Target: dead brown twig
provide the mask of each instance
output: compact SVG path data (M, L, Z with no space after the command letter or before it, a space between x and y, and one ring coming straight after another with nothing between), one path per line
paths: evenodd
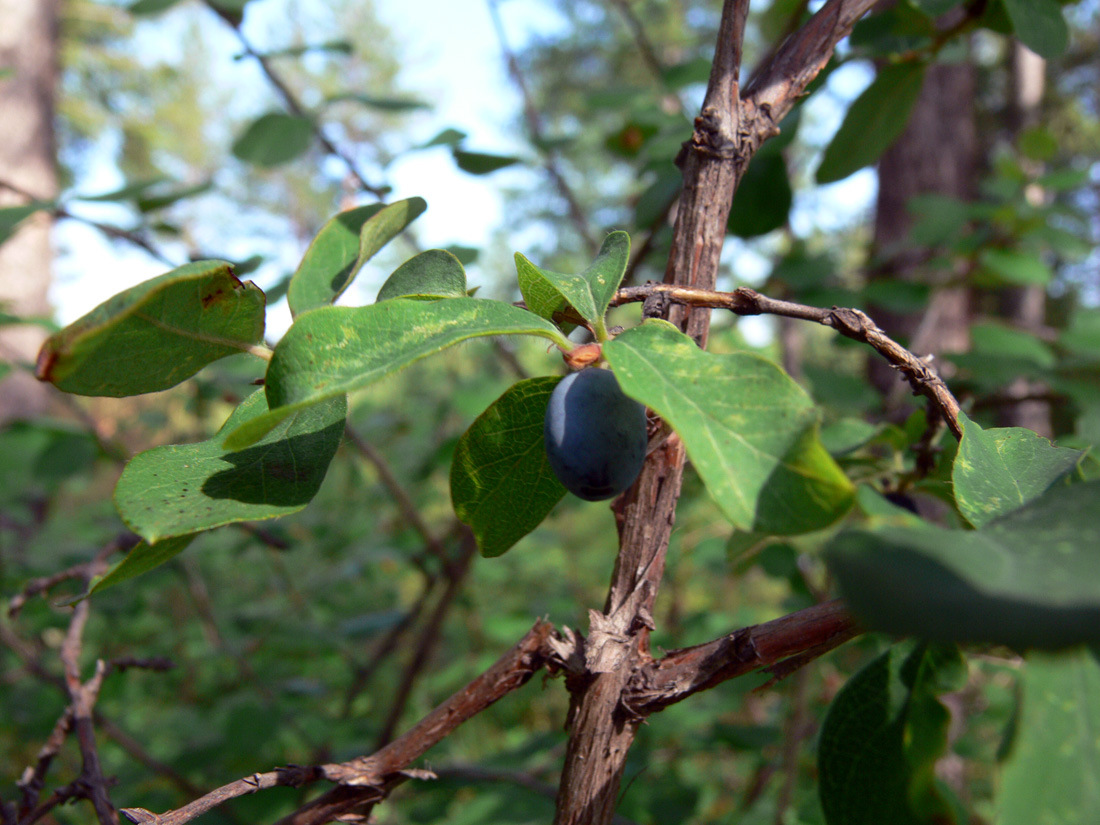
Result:
M215 790L181 808L158 815L141 808L126 808L121 811L132 822L144 825L181 825L230 799L263 789L280 786L297 787L323 779L341 784L283 819L280 825L319 825L367 803L381 801L398 785L411 778L433 778L430 771L410 769L409 765L465 721L528 681L531 676L550 661L552 652L548 642L552 633L551 624L539 620L518 643L487 670L445 701L404 734L372 755L341 763L306 767L292 766L245 777Z

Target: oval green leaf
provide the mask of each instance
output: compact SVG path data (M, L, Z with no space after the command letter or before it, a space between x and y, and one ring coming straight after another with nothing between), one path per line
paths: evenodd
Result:
M268 411L264 390L258 390L237 407L214 438L195 444L161 446L138 454L126 466L114 491L115 504L125 524L150 544L236 522L275 518L299 511L310 502L318 490L343 434L346 412L346 399L343 395L309 407L290 417L253 447L237 452L227 452L221 444L225 434Z
M163 390L182 382L210 362L263 343L265 296L251 281L243 283L235 277L229 264L219 261L199 261L179 268L116 295L47 340L39 353L35 376L67 392L83 395L122 397Z
M458 518L472 528L482 555L488 557L500 556L541 523L566 492L549 465L544 444L544 420L550 394L561 379L557 377L541 377L521 381L511 387L476 419L457 444L450 474L451 500Z
M987 249L979 256L985 275L998 284L1025 285L1046 285L1053 278L1053 271L1035 254L1013 250L1001 249Z
M702 351L691 339L666 322L647 322L620 335L604 346L604 355L611 364L624 392L659 413L681 437L694 467L723 513L738 529L771 534L796 534L823 528L845 514L854 499L854 487L822 445L817 433L817 413L809 396L775 364L751 353L716 355Z
M426 210L427 204L422 198L414 197L384 205L374 204L342 212L328 221L312 242L291 282L288 293L288 302L294 317L309 310L332 304L349 286L363 265Z
M757 237L786 225L793 198L786 163L782 154L777 151L761 151L753 158L739 184L733 200L727 223L727 232L742 238Z
M972 525L980 527L1034 500L1075 469L1083 455L1083 451L1053 446L1050 441L1025 428L1000 428L985 431L960 412L959 421L963 429L963 436L953 464L952 481L959 510Z
M123 559L115 564L102 575L92 579L86 592L71 603L76 603L96 593L155 569L173 558L189 546L195 536L191 534L162 540L153 545L143 540L135 545Z
M951 715L936 694L962 688L966 681L966 666L954 646L937 646L905 641L886 651L850 678L832 702L822 726L818 748L819 794L827 825L927 825L934 822L954 822L948 804L937 789L934 774L935 760L945 752Z
M1000 778L997 802L997 825L1033 825L1037 823L1061 823L1086 822L1100 813L1100 667L1093 653L1083 650L1060 656L1029 656L1023 666L1021 708L1014 742Z
M872 83L851 105L840 127L826 148L816 174L816 181L822 184L838 181L875 162L881 155L904 131L923 84L925 65L915 63L902 63L882 68Z
M348 101L354 102L379 111L397 113L419 110L431 109L430 104L420 100L404 97L395 97L375 96L357 93L342 93L327 98L325 102L329 104Z
M419 254L407 261L391 274L379 291L377 300L382 301L397 298L409 298L423 300L467 297L467 283L465 270L455 255L443 249L432 249Z
M1016 35L1022 43L1042 57L1049 59L1056 58L1064 53L1069 43L1069 29L1064 16L1061 3L1056 0L1004 0L1004 6Z
M297 158L308 150L313 139L314 125L310 118L275 112L264 115L253 121L233 144L231 153L240 160L265 168L277 166Z
M4 243L15 231L16 227L24 220L39 210L54 208L55 203L44 201L33 201L23 205L0 208L0 244Z
M180 0L138 0L126 7L128 12L136 16L155 14L168 9L180 2Z
M516 253L515 258L520 289L529 310L549 320L570 307L595 328L602 328L604 315L624 276L629 259L630 247L629 235L621 230L609 234L592 264L578 275L562 274L539 268L520 253Z
M466 298L429 302L397 298L365 307L326 307L301 315L277 345L266 376L266 389L270 412L244 424L231 432L225 442L227 449L240 449L254 443L287 415L315 403L362 388L425 357L471 338L505 334L527 334L543 337L566 349L571 345L554 325L520 308L490 300Z
M1004 644L1019 648L1057 649L1085 643L1100 644L1100 523L1095 516L1100 503L1100 480L1053 488L1038 498L977 530L953 530L931 526L913 527L884 526L879 529L846 531L834 538L825 555L845 598L869 627L888 632L942 640Z
M516 164L520 162L518 157L466 151L454 147L453 154L456 164L461 170L474 175L485 175Z

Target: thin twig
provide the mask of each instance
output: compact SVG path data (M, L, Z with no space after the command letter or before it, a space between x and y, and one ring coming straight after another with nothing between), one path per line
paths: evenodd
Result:
M528 131L533 142L542 154L544 166L553 184L566 203L570 219L581 238L590 246L595 247L598 243L573 191L562 173L555 151L547 147L542 119L521 71L517 57L509 46L499 12L498 0L487 0L487 6L501 52L504 57L510 77L519 91L523 101L523 109Z
M411 496L400 482L384 457L376 448L349 425L345 427L345 437L356 449L375 469L380 479L394 501L406 523L418 533L431 553L443 564L448 563L446 550L439 538L434 534L420 514Z
M238 38L245 54L255 59L267 79L279 94L289 112L295 116L305 118L310 122L313 133L329 155L341 161L362 190L382 200L387 193L384 189L369 183L353 158L338 147L326 136L319 123L313 118L277 70L273 68L270 58L255 50L244 34L239 25L224 15L218 15L231 27Z
M90 601L84 600L77 604L60 651L60 658L64 667L66 685L70 697L74 729L79 743L83 763L81 775L76 784L83 787L83 795L90 799L100 825L116 825L117 816L107 794L107 781L102 771L96 744L92 711L106 672L106 665L102 660L98 661L93 677L86 683L81 681L79 664L84 630L90 610ZM98 572L102 572L107 568L104 562Z
M393 654L402 638L420 617L436 584L436 578L430 578L425 581L423 588L414 605L405 613L400 622L390 629L367 662L356 668L345 698L341 716L344 720L350 716L354 701L367 687L381 663Z
M17 783L22 793L18 815L21 819L37 806L45 783L45 778L49 768L72 729L72 708L67 707L55 725L36 757L34 766L28 766Z
M658 294L673 303L688 306L726 309L738 315L753 315L768 314L811 321L833 328L843 335L871 346L904 376L915 393L926 396L936 407L955 436L961 439L962 433L958 420L959 404L930 363L907 350L888 336L864 313L857 309L834 307L826 309L770 298L744 286L729 292L677 287L664 284L649 284L620 290L611 305L643 301Z
M549 623L539 621L518 643L487 670L445 701L404 734L371 756L358 758L345 763L307 767L291 766L264 773L256 773L217 789L179 809L158 815L141 808L121 809L130 821L147 825L182 825L230 799L271 787L284 786L297 787L324 779L342 784L282 820L281 825L323 824L365 803L382 800L398 785L410 778L430 778L430 772L409 770L408 766L464 722L525 683L551 659L549 642L553 629Z
M668 96L674 99L679 109L683 112L683 104L680 98L669 89L665 74L665 69L652 42L646 32L643 23L626 0L611 0L612 5L616 7L630 31L636 47L641 55L643 61L657 83Z
M398 686L385 723L377 738L375 748L381 748L389 742L411 695L414 684L425 666L432 651L437 644L444 619L459 592L477 550L476 542L469 528L464 528L458 558L447 567L446 586L420 634L416 647Z
M92 560L74 565L50 576L33 579L26 584L22 590L9 601L8 614L9 618L16 618L29 599L47 592L60 583L68 580L79 579L86 583L93 577L92 569L100 570L108 558L116 552L127 552L139 542L138 537L130 533L124 533L98 551Z
M0 180L0 187L13 192L31 201L43 204L42 209L56 219L67 219L81 223L96 229L109 237L126 241L144 250L153 257L169 266L174 266L178 264L167 256L145 237L135 230L129 230L92 220L73 213L67 207L53 203L54 198L39 198L29 191L6 180Z

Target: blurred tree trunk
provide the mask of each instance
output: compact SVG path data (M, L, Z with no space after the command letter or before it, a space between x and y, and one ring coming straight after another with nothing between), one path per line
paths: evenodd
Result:
M1014 136L1036 123L1044 91L1046 60L1016 41L1011 54L1012 99L1009 106L1011 131ZM1024 330L1035 333L1044 326L1046 311L1046 291L1043 286L1007 287L1000 297L1000 311L1007 321ZM1026 427L1047 437L1052 435L1051 410L1048 402L1041 400L1026 400L1008 404L1000 411L999 422L1005 426ZM1019 377L1006 389L1009 398L1026 398L1043 392L1045 385ZM1045 195L1036 183L1026 193L1028 198L1036 203L1041 202Z
M56 196L57 182L53 120L57 70L58 20L61 0L0 0L0 66L11 72L0 81L0 206L21 205L33 199L49 200ZM50 239L51 218L39 212L22 224L14 235L0 247L0 304L6 312L22 316L49 315L47 296L52 258ZM0 383L0 422L43 412L48 399L47 390L24 371L15 371ZM8 361L33 361L45 334L39 326L24 325L0 328L0 357Z
M880 264L870 277L910 280L929 282L929 275L923 270L924 251L905 242L914 217L907 211L907 203L913 196L936 193L970 201L976 194L980 155L975 114L976 79L973 65L966 63L929 66L923 88L903 136L881 157L878 168L879 186L874 232L874 244ZM934 281L931 301L923 314L899 314L880 307L871 307L872 318L889 334L908 341L909 348L921 356L966 350L969 346L970 296L966 287L938 286ZM908 387L883 360L872 359L869 377L883 395L888 414L903 415L908 400Z

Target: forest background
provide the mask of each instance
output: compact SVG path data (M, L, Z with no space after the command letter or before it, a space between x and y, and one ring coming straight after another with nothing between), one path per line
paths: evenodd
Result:
M73 609L59 606L85 585L49 577L129 545L108 493L129 456L154 446L207 439L248 389L249 355L227 358L169 392L129 399L72 399L33 382L26 369L55 321L42 272L65 324L124 287L193 259L228 258L276 304L308 243L337 209L421 194L429 212L367 265L345 302L368 303L394 267L423 247L448 246L487 296L516 301L513 251L562 273L583 270L610 229L628 229L634 241L628 284L663 278L681 174L674 161L703 99L721 10L715 3L497 3L480 4L493 39L453 36L444 63L462 64L461 46L500 62L508 87L468 79L456 104L422 68L413 25L384 22L402 13L363 2L110 3L5 1L0 51L46 62L0 66L2 106L29 105L0 130L38 124L38 140L0 139L0 273L5 309L0 485L0 584L15 608L3 618L0 749L11 780L33 765L71 698L55 686ZM457 546L447 478L458 437L518 377L558 370L541 345L509 341L456 349L357 395L341 454L309 508L276 522L243 523L208 533L168 564L93 599L83 634L84 660L115 662L94 703L102 758L116 804L168 811L234 778L279 765L341 761L388 741L489 665L539 618L584 629L615 561L608 506L568 499L506 557L474 560ZM976 422L1026 428L1083 451L1100 442L1100 277L1096 243L1100 228L1100 9L1086 1L1060 10L1065 29L1020 26L1007 2L981 8L929 3L882 6L846 39L811 94L754 159L735 199L718 283L818 306L858 306L918 355L929 354ZM826 709L850 676L890 644L872 633L759 692L769 674L738 678L651 718L630 753L618 815L640 822L825 822L814 749ZM760 351L804 385L824 414L823 441L853 479L904 501L938 524L958 518L941 494L953 449L944 435L933 469L913 466L924 413L873 351L798 320L715 317L710 352ZM689 472L654 618L653 649L678 648L825 601L834 586L820 555L829 531L782 539L734 530ZM474 718L430 753L436 781L411 783L374 812L379 822L540 822L552 819L569 695L538 681ZM1013 650L979 648L964 681L939 697L956 723L935 763L938 788L973 822L997 820L1020 689L1020 659ZM778 1L751 11L743 61L749 72L814 5ZM210 821L271 821L302 804L304 791L283 788L240 798L210 814ZM50 755L52 777L81 776L82 751L71 744ZM43 811L45 821L88 821L80 804ZM918 79L896 69L914 52L935 58ZM1077 472L1096 478L1097 460L1086 453ZM290 320L269 317L272 341Z

